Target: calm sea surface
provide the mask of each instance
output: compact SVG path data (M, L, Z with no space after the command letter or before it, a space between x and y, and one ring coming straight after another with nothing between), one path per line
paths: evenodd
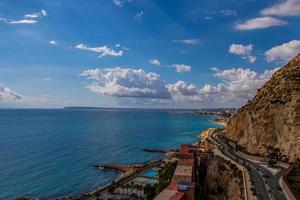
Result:
M207 116L174 115L167 111L151 110L107 109L74 109L40 110L2 109L0 113L0 199L11 199L22 196L29 196L35 198L53 198L79 194L109 183L121 174L111 171L98 170L91 167L95 164L112 162L121 163L141 162L159 158L163 155L143 152L142 148L157 148L176 149L180 144L193 142L198 132L209 127L217 127L212 121L215 117Z

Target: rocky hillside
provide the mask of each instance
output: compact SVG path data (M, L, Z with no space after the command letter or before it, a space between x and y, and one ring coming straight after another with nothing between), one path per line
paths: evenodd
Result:
M245 199L244 194L243 181L243 177L242 173L235 165L228 161L224 160L220 157L216 156L212 156L211 154L206 156L208 157L206 175L206 186L204 190L208 200L223 200L225 194L226 198L224 199L237 200Z
M273 74L272 78L261 87L257 92L256 96L244 106L238 112L228 123L226 129L226 136L231 140L235 141L247 151L251 153L264 155L267 153L266 146L270 146L274 148L278 148L293 161L296 157L300 157L300 53L285 66Z

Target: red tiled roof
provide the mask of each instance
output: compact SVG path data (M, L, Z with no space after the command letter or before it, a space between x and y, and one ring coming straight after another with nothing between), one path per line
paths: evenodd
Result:
M165 189L154 199L157 200L178 200L182 199L185 194L184 192L179 192L178 189L178 183L182 182L183 181L187 182L191 182L193 181L195 156L195 149L189 145L185 144L180 146L179 150L179 154L178 156L179 160L176 168L171 182L166 189Z

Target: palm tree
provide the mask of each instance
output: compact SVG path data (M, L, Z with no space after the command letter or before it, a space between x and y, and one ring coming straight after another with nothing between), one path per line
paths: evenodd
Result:
M143 189L142 185L137 185L138 193L139 195L137 196L142 197L142 187Z
M122 194L123 192L123 185L120 185L118 188L118 194Z
M133 190L134 182L132 182L130 183L131 187L131 194L133 194Z
M141 185L140 187L141 197L144 197L144 185Z
M137 196L139 196L140 186L139 184L136 184L136 192Z
M130 184L126 184L127 196L129 196L128 189L130 188Z
M137 198L139 195L139 185L137 184L135 185L136 191Z
M126 195L126 186L124 185L122 185L122 194L125 195Z

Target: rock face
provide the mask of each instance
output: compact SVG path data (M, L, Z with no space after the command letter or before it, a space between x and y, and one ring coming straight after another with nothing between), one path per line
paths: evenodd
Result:
M300 156L300 53L285 66L273 74L272 78L261 87L257 92L256 96L238 111L238 113L228 122L225 133L227 137L245 148L249 153L264 155L266 154L266 150L265 146L271 146L275 148L279 148L291 161Z
M242 172L234 165L218 156L214 157L213 158L211 154L208 160L207 167L206 182L206 186L205 191L208 200L223 200L225 194L226 198L224 199L237 200L244 199L243 184Z

